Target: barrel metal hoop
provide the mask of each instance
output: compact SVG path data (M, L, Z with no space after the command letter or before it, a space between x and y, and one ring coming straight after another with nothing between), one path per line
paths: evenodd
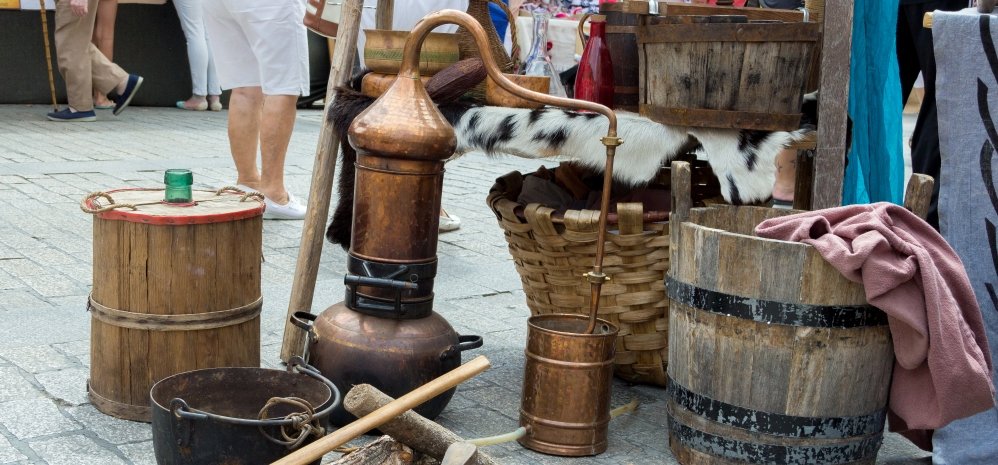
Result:
M639 30L639 26L615 25L607 25L604 31L608 34L636 34Z
M813 417L797 416L754 410L730 404L690 391L669 376L667 387L670 399L678 405L709 421L753 432L777 436L801 438L842 439L873 434L882 434L886 415L886 409L881 409L866 415L839 417Z
M90 384L89 379L86 386L89 399L96 409L113 417L136 421L148 422L151 421L152 411L150 405L134 405L116 401L108 398L96 392Z
M694 308L718 314L750 320L761 323L826 328L850 328L876 326L882 326L887 324L886 314L875 307L867 305L849 306L827 306L773 301L727 294L703 288L676 280L671 276L667 276L665 282L668 295L672 301Z
M882 434L865 437L850 442L824 446L790 446L747 442L710 434L682 424L670 414L668 418L671 440L677 441L686 447L711 455L747 463L769 463L790 464L819 463L827 465L844 465L875 457L882 442Z
M88 306L94 318L108 324L125 328L158 331L187 331L213 329L240 324L258 317L262 307L262 296L250 304L235 308L218 311L192 314L150 314L130 312L105 306L97 303L91 294L88 300Z

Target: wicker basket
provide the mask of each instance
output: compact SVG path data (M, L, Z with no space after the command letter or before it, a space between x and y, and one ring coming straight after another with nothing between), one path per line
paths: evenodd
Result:
M643 220L640 204L619 204L616 224L609 225L603 271L613 279L602 287L599 316L619 326L615 363L617 376L632 382L666 385L668 302L664 292L664 278L669 266L669 246L668 223ZM533 203L525 207L515 202L522 187L523 176L517 171L498 179L486 201L496 214L523 285L532 315L555 313L588 314L590 289L581 275L591 270L595 256L599 211L569 210L562 219L553 218L553 209Z

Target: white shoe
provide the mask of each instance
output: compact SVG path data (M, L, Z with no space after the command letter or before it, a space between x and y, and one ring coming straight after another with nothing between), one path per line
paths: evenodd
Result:
M455 215L449 214L445 211L441 210L441 214L439 220L438 232L448 232L456 230L460 228L461 222L460 218Z
M266 206L263 216L264 219L284 220L301 220L305 218L306 211L306 207L298 202L296 198L289 193L287 203L282 205L275 202L270 199L265 197L264 201Z

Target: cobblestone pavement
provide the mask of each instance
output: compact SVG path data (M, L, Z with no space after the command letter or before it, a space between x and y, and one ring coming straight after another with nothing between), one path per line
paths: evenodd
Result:
M95 410L84 393L90 359L89 320L84 304L92 281L91 218L79 210L78 203L88 192L127 186L159 186L165 168L184 167L194 170L196 187L207 188L233 183L235 175L228 153L224 113L132 108L117 119L102 111L98 123L53 123L44 120L45 106L0 106L0 415L0 464L154 464L149 425L114 419ZM483 201L494 178L512 170L531 171L541 163L510 158L491 160L478 154L448 164L443 201L446 208L464 219L461 230L441 235L436 307L461 333L483 334L487 344L476 352L489 356L494 368L461 387L439 421L467 438L499 434L517 428L527 311L520 282L495 219ZM486 449L504 464L675 464L666 442L665 406L663 389L615 382L613 404L618 405L637 397L640 410L611 422L609 451L595 458L565 459L532 453L513 443ZM262 355L264 366L277 367L284 320L301 232L301 222L267 222L264 227ZM322 112L300 111L287 163L290 190L304 198L307 191ZM324 249L315 299L315 312L342 299L345 253L328 245ZM878 464L925 464L925 455L896 435L887 433Z

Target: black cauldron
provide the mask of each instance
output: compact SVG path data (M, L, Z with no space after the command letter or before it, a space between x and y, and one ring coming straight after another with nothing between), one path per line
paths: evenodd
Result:
M151 390L152 425L155 456L159 465L213 464L247 465L252 464L268 464L315 440L327 431L329 414L341 401L340 392L334 384L320 375L317 370L296 357L289 362L287 371L258 368L216 368L191 371L168 377L156 383Z

